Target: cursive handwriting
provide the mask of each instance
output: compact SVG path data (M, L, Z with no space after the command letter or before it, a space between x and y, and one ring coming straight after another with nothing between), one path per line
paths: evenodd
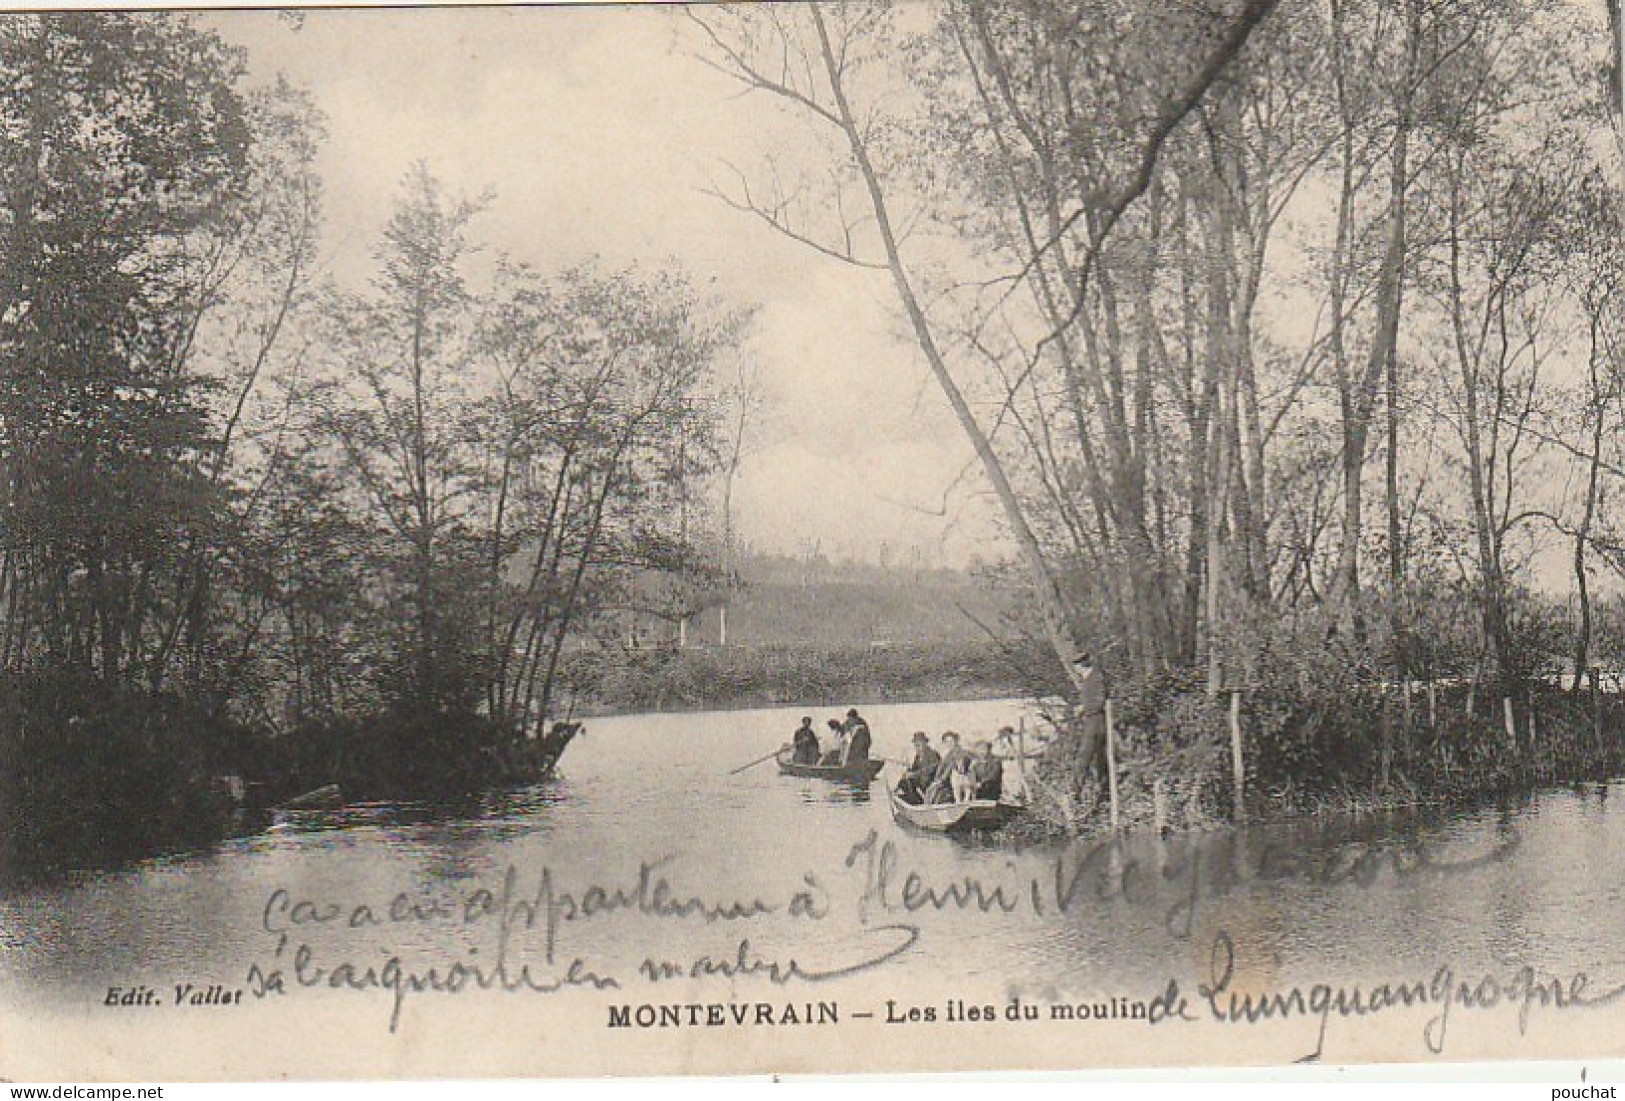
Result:
M719 958L704 955L686 964L647 958L639 965L639 973L650 982L681 978L763 976L779 986L795 980L819 982L850 976L874 969L904 954L918 941L921 932L916 925L893 924L868 928L855 939L880 942L857 950L855 958L831 964L805 965L796 957L783 961L762 957L753 950L749 939L741 940L735 955Z
M828 894L813 874L804 875L802 887L780 900L749 899L717 900L683 894L673 887L662 871L675 858L641 862L636 878L620 887L591 884L575 891L561 889L550 866L541 867L534 890L521 889L519 868L508 865L496 890L481 886L456 897L414 896L402 891L381 907L367 903L296 899L285 887L269 893L260 916L262 931L283 939L296 930L323 927L362 929L403 923L498 924L505 939L518 930L543 929L546 960L554 962L562 925L625 912L658 919L696 920L703 923L738 922L781 912L793 917L820 920L829 912Z
M1206 1002L1212 1019L1222 1023L1252 1025L1301 1017L1318 1022L1315 1048L1298 1062L1318 1061L1323 1052L1330 1019L1363 1018L1422 1006L1431 1011L1421 1031L1426 1048L1437 1056L1444 1052L1454 1010L1516 1010L1519 1035L1525 1035L1535 1009L1589 1010L1607 1006L1625 997L1625 985L1593 992L1587 972L1577 972L1566 979L1542 975L1526 965L1505 976L1488 973L1462 979L1449 965L1439 965L1428 978L1414 978L1368 985L1320 983L1248 994L1235 989L1235 946L1228 932L1219 932L1211 945L1208 979L1197 986L1198 997ZM1172 981L1164 998L1171 1004L1185 1004Z
M250 964L246 985L252 997L263 998L303 989L388 992L393 999L389 1028L396 1031L408 996L426 992L455 995L471 989L552 994L569 988L616 989L622 984L616 976L578 956L560 965L559 943L565 926L621 913L648 919L745 924L772 914L820 922L832 907L828 893L815 875L804 874L800 887L777 898L711 898L678 890L669 879L670 856L640 863L637 874L621 885L592 884L566 890L550 866L540 868L533 886L523 886L520 869L509 864L496 886L477 886L459 893L415 895L402 891L383 903L300 898L281 886L268 894L260 911L260 928L275 941L269 958ZM675 966L693 977L763 976L776 983L821 981L876 968L912 948L919 930L902 925L870 930L852 958L817 967L798 959L777 960L754 953L747 938L733 957L700 957L683 965L647 959L646 978L666 978ZM363 962L330 948L332 958L325 957L313 938L325 931L341 935L403 925L435 925L486 930L495 939L494 954L481 957L479 948L468 948L469 958L444 959L419 968L392 954L382 962ZM519 938L540 930L544 966L519 961Z
M1000 878L968 873L945 881L930 881L923 873L905 866L898 846L872 830L849 849L844 865L861 873L860 920L868 921L872 915L951 911L974 912L996 916L1066 914L1090 901L1162 908L1165 928L1178 939L1191 937L1200 901L1252 883L1269 884L1295 878L1324 886L1372 887L1386 868L1398 883L1455 876L1505 860L1518 848L1515 834L1479 854L1452 860L1440 859L1420 843L1385 850L1366 846L1344 847L1324 857L1305 857L1273 845L1264 845L1255 864L1240 867L1206 858L1198 847L1184 857L1152 867L1128 855L1116 840L1076 846L1034 871L1023 871L1008 861Z
M455 995L471 989L550 994L572 987L615 990L620 984L615 978L595 972L583 959L573 959L560 976L537 976L528 963L512 967L504 949L492 966L458 960L417 971L394 955L381 965L342 960L325 966L317 962L315 948L303 942L293 951L291 977L283 968L253 963L247 974L248 991L256 998L288 993L290 977L295 988L317 988L351 991L386 991L393 997L388 1031L396 1032L408 995L429 991Z

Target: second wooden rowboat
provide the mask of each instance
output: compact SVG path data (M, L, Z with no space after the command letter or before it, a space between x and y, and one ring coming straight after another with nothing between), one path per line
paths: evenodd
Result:
M800 764L793 761L791 751L785 748L774 757L781 774L803 778L821 779L841 783L862 785L867 786L878 776L884 767L884 761L872 758L836 766Z
M888 794L894 820L909 826L932 832L954 833L993 830L1004 825L1024 809L1021 804L992 800L923 804L907 803L893 791Z

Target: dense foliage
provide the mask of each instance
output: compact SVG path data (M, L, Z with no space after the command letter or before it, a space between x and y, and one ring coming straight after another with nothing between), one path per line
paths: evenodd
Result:
M1132 745L1124 764L1132 785L1205 784L1228 693L1248 693L1260 786L1326 791L1367 785L1424 784L1381 685L1416 679L1460 679L1478 704L1539 691L1552 670L1589 666L1598 655L1597 574L1620 580L1621 393L1625 393L1625 194L1619 182L1625 132L1605 76L1619 64L1609 6L1553 0L1309 0L1123 4L1104 0L949 0L924 14L879 1L694 11L690 21L714 65L800 124L817 164L788 178L774 149L723 192L727 200L829 259L887 270L917 345L999 503L1032 596L1035 624L1068 675L1093 651L1125 701L1155 697L1144 731L1184 731L1157 756ZM1092 724L1065 722L1053 784L1057 817L1076 822L1097 799L1101 743ZM1555 617L1527 594L1567 582L1574 602ZM1476 756L1476 725L1450 752Z
M5 786L5 867L48 868L191 842L212 833L222 785L267 802L336 781L349 797L452 796L525 779L537 735L549 719L565 637L585 637L648 593L647 576L667 579L653 613L680 616L709 582L700 481L717 462L712 359L732 345L740 319L714 306L675 269L613 270L591 264L553 274L501 255L475 268L482 198L457 200L421 165L402 181L363 290L342 286L319 272L321 118L306 94L282 81L251 87L242 55L192 17L168 12L0 15L0 674L0 780Z

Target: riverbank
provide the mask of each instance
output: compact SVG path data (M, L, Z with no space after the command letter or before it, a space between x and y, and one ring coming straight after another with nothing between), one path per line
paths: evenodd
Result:
M0 689L0 880L38 880L206 846L242 827L240 810L271 805L304 791L338 783L346 801L413 799L450 807L529 781L511 753L517 743L476 716L377 716L307 725L279 734L214 717L176 697L146 693L64 675L9 678ZM1193 832L1251 822L1453 805L1625 775L1625 698L1611 693L1570 693L1541 683L1515 697L1510 735L1503 701L1458 685L1427 693L1376 689L1302 695L1244 692L1237 706L1243 761L1240 814L1232 765L1230 696L1210 697L1194 675L1122 690L1113 698L1120 828ZM1035 698L1028 672L1054 663L990 642L911 649L850 647L645 651L597 668L599 694L577 707L575 717L657 715L777 706L812 713L853 704L962 703L975 700ZM1108 793L1097 777L1083 775L1064 735L1045 759L1028 763L1034 810L1009 838L1086 836L1111 830Z
M145 858L207 846L237 830L245 810L251 815L313 790L335 784L345 801L421 801L457 807L487 792L522 786L543 776L536 740L516 736L474 713L387 712L314 719L280 732L227 719L173 693L152 693L71 670L37 671L0 677L0 883L54 879L75 871L115 867ZM849 645L574 652L563 676L578 688L575 717L729 709L794 704L814 709L864 703L932 702L1022 695L1038 657L1019 645L964 641L883 647Z
M473 712L388 710L314 720L281 732L231 719L176 693L145 690L70 668L0 675L0 884L55 879L72 872L113 868L146 858L210 846L268 809L305 792L334 785L345 801L423 801L452 805L539 779L551 769L554 746L545 739L525 739Z
M1625 697L1588 688L1577 693L1539 682L1504 698L1461 684L1427 690L1375 686L1334 696L1262 692L1210 695L1192 679L1141 687L1114 701L1118 825L1125 829L1200 831L1238 823L1369 813L1424 806L1457 806L1625 775ZM1024 832L1033 836L1088 835L1111 831L1112 807L1103 772L1091 772L1064 742L1030 771L1035 798Z

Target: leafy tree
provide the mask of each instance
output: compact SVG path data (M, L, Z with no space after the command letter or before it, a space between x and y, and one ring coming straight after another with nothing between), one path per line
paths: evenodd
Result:
M191 248L226 222L248 179L250 132L244 100L235 89L242 59L215 38L174 17L78 13L5 17L0 23L0 193L0 520L3 525L5 657L11 665L39 658L123 678L143 673L156 608L177 601L186 533L209 530L220 521L223 497L204 460L215 449L207 413L208 383L185 370Z

